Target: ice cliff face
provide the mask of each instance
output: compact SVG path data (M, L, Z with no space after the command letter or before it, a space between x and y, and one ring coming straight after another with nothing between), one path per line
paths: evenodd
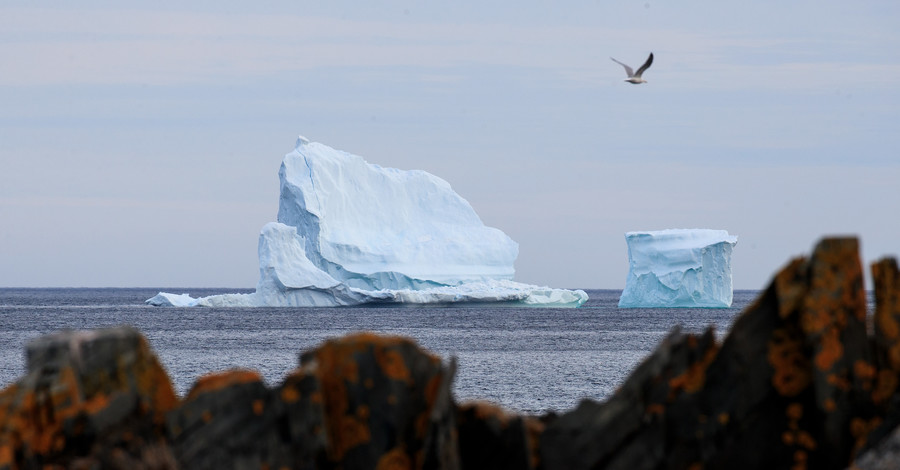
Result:
M629 270L625 288L620 298L619 307L731 307L733 295L731 265L731 255L738 238L722 230L694 229L670 229L661 231L629 232L625 234L628 250Z
M315 143L299 141L295 150L286 156L280 169L281 195L277 221L296 228L303 237L307 256L317 267L350 286L369 290L392 289L417 289L492 279L512 279L519 246L501 231L484 225L467 201L454 192L444 180L423 171L404 171L367 164L362 158Z
M228 294L195 299L185 295L161 293L146 302L156 305L195 306L333 306L372 303L459 303L505 302L526 305L578 307L588 299L583 291L567 291L512 282L518 245L498 229L485 226L465 199L456 194L444 180L423 171L403 171L370 164L359 157L300 137L294 150L285 156L279 172L281 190L277 222L267 224L261 231L259 245L260 279L254 294Z

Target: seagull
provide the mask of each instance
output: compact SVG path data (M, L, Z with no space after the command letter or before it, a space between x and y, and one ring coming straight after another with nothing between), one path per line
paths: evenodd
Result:
M627 74L628 78L624 80L630 83L635 84L647 83L647 81L642 78L642 73L648 69L651 65L653 61L653 53L651 52L648 58L644 64L638 69L635 74L631 67L611 57L613 61L623 66Z

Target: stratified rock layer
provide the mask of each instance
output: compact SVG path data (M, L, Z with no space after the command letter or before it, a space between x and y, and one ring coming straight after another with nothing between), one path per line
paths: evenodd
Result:
M697 336L674 329L607 402L584 401L575 409L560 415L522 416L486 402L455 404L450 393L455 366L425 351L409 339L360 333L329 341L301 355L300 365L276 388L268 388L256 371L232 370L203 376L183 400L176 399L170 382L144 339L132 328L62 333L41 338L28 345L28 374L0 393L0 468L299 468L344 469L432 468L573 469L666 469L847 468L880 469L900 467L900 276L896 261L889 258L873 265L876 304L868 334L865 290L855 238L822 240L810 258L795 259L782 269L762 295L735 320L732 330L720 345L711 329Z

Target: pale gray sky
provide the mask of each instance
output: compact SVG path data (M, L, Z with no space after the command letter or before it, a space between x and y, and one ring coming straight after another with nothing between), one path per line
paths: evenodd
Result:
M516 280L569 288L622 288L628 270L623 232L669 228L722 228L739 237L733 260L735 288L758 289L792 256L806 253L823 234L860 235L865 263L900 250L900 4L891 1L633 2L571 2L563 7L542 2L256 2L154 2L153 6L109 1L12 1L0 5L0 286L197 286L254 287L258 274L256 251L258 230L277 213L278 165L300 134L384 166L426 170L445 179L470 202L486 224L501 229L520 244ZM609 56L638 67L652 50L656 59L640 87L624 83L625 73Z

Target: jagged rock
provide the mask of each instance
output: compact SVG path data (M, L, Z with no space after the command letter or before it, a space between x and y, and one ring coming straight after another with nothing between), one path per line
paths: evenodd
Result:
M900 371L900 272L896 259L888 258L872 264L872 271L876 304L873 318L874 342L874 359L879 371L873 393L873 402L888 410L884 413L884 421L868 435L867 449L855 462L853 468L869 470L895 469L900 467L900 398L896 395Z
M666 439L670 427L715 427L717 417L699 421L700 412L694 404L688 409L678 410L671 406L680 393L696 393L704 384L706 368L718 349L711 329L701 336L685 335L677 329L668 335L654 353L639 366L613 396L605 404L589 400L582 401L575 410L561 415L547 426L541 438L541 458L545 468L666 468L668 459L678 462L685 460L681 455L689 449L669 449ZM684 419L687 423L679 423L676 419Z
M539 468L540 461L538 443L544 424L536 418L516 415L496 405L485 402L473 402L460 405L457 409L457 424L459 440L460 458L463 468L519 469L528 470Z
M878 403L884 403L897 391L898 379L900 379L900 273L896 259L888 258L872 264L872 271L876 304L873 321L874 339L874 358L879 371L879 385L873 398Z
M605 404L586 402L547 426L540 443L545 468L729 468L844 468L863 445L870 431L880 423L873 395L877 373L866 334L866 305L856 239L823 239L809 259L797 259L783 269L758 300L739 316L720 348L709 330L701 336L672 333Z
M283 422L283 409L277 402L277 396L266 387L260 375L256 371L240 370L209 374L198 380L180 407L168 414L167 427L176 459L183 468L200 469L245 468L250 469L291 467L293 463L290 451L291 439L282 432Z
M632 469L857 468L900 468L900 275L896 260L886 259L873 265L876 305L868 337L866 307L856 239L823 239L809 259L796 259L780 271L760 297L737 318L721 345L711 329L699 335L684 334L676 327L605 403L586 400L567 413L540 417L517 415L485 402L454 405L450 391L456 362L445 364L409 339L361 333L330 340L300 356L300 364L278 387L268 388L257 372L240 369L200 377L184 401L178 402L169 379L143 337L132 328L60 333L37 339L27 346L27 375L0 393L0 469L35 468L266 468L339 469L374 468Z
M311 375L318 381L325 423L327 461L338 468L427 468L454 469L459 467L455 425L455 412L450 393L455 366L444 367L440 358L424 352L411 340L399 337L379 336L369 333L360 333L327 342L318 348L301 355L301 374Z
M171 382L144 338L135 329L124 327L94 331L69 331L38 338L27 345L27 373L23 378L0 393L0 468L32 468L52 466L123 468L174 468L175 464L164 438L163 425L165 413L174 408L177 401Z
M268 390L257 372L238 370L206 376L197 382L180 408L169 414L168 428L177 461L185 468L390 468L458 468L453 408L449 391L453 368L444 367L439 358L426 353L409 339L368 334L357 334L330 341L302 355L300 368L291 373L280 387L274 390Z
M277 392L277 396L284 409L285 430L290 439L293 463L293 468L327 468L327 442L326 429L321 382L314 374L310 373L310 367L305 367L296 370L289 374Z
M888 436L882 439L875 448L869 450L861 455L853 464L850 468L854 470L895 470L900 467L900 428L896 428Z

